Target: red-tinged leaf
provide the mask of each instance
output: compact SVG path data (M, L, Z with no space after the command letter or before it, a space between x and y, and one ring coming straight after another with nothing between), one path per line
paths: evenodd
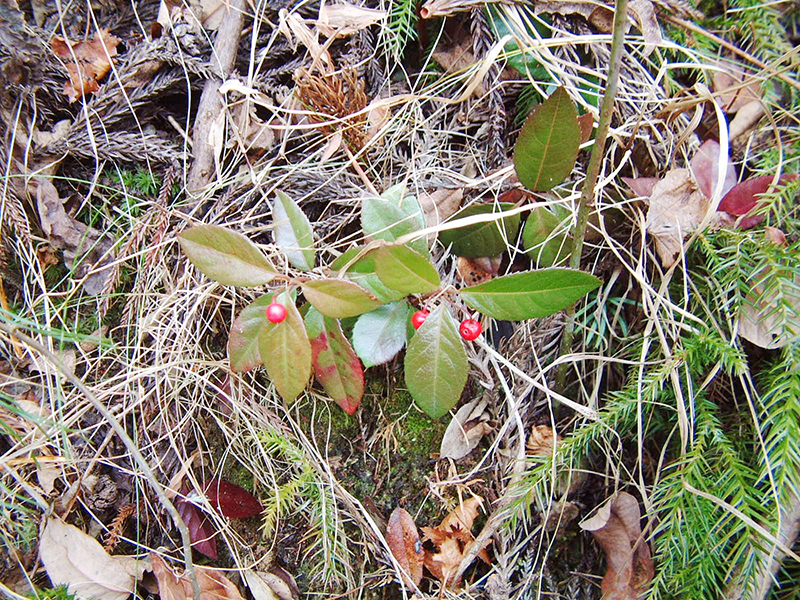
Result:
M652 194L654 187L660 180L659 178L649 177L640 177L636 178L622 177L623 182L626 183L636 196L639 197L649 198Z
M718 210L737 216L747 215L757 205L759 196L769 191L774 177L770 175L767 175L748 179L738 184L729 191L722 200ZM756 225L763 219L763 215L757 215L741 220L740 225L742 229L748 229ZM785 174L779 179L779 185L798 179L796 174Z
M579 149L581 133L575 106L567 91L560 86L553 94L537 107L523 126L514 149L513 159L515 170L520 182L532 191L548 191L565 180L574 168Z
M228 344L228 354L232 370L236 372L244 372L263 364L259 349L258 337L262 329L268 322L265 315L266 307L272 302L273 294L269 294L259 298L242 310L235 320L230 330Z
M420 584L423 573L424 554L419 534L414 520L406 510L398 507L394 509L389 519L386 534L386 541L393 555L403 570L404 580L408 586L411 581L416 587Z
M363 368L361 362L345 336L338 321L324 316L314 308L310 308L304 319L312 350L312 362L315 376L332 399L348 414L354 414L361 402L365 388Z
M210 505L217 509L225 518L238 519L250 517L261 513L263 508L260 502L248 491L225 480L213 479L205 483L204 490Z
M701 191L707 198L711 199L715 189L719 172L719 164L721 148L718 142L714 140L706 140L692 159L690 164L693 175ZM722 189L722 197L736 185L737 177L735 167L729 157L725 155L724 160L726 171Z
M212 559L217 559L216 533L209 518L192 503L181 499L176 502L175 506L179 514L188 528L192 548Z

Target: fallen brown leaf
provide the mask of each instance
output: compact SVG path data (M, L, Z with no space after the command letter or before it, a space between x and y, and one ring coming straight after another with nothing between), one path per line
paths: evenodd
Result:
M423 527L424 540L432 542L436 547L436 552L425 550L424 563L429 572L442 582L445 587L454 588L460 586L460 580L455 578L460 563L475 542L471 529L479 509L483 502L482 498L474 496L463 502L444 518L438 527ZM490 560L485 548L482 548L477 555L488 564Z
M489 416L486 410L488 403L485 398L480 397L463 406L458 410L448 426L442 438L440 449L440 458L450 458L454 460L458 460L468 455L480 442L483 436L492 431L492 427L488 422Z
M345 37L380 21L388 15L385 11L367 8L345 3L339 4L323 4L320 9L319 16L316 22L317 29L326 37Z
M43 177L34 177L31 182L28 192L36 201L43 231L53 247L64 251L65 264L73 270L73 276L78 279L88 275L83 283L84 290L91 295L98 295L104 290L106 283L112 272L111 268L101 268L111 264L113 257L111 251L112 243L96 230L71 217L66 211L55 187L49 180Z
M753 77L748 77L738 66L725 63L717 65L723 70L715 70L712 79L712 89L717 95L720 105L726 113L734 113L754 100L760 100L760 80Z
M272 572L257 571L249 569L243 571L244 578L253 596L254 600L296 600L300 596L296 591L296 584L293 589L280 575Z
M194 598L191 579L184 573L178 575L166 564L162 558L154 553L150 553L152 569L158 583L160 600L190 600ZM194 570L200 592L200 597L204 600L244 600L237 587L218 570L200 567L196 564Z
M70 80L65 86L64 91L71 103L86 95L99 89L98 81L104 78L111 69L112 60L117 54L116 47L122 41L101 28L93 40L73 42L56 35L51 41L51 48L55 55L64 61Z
M94 598L98 600L127 600L135 588L135 579L118 560L106 553L100 543L77 528L56 517L50 517L46 524L39 543L39 554L46 571L54 586L66 585L69 593L73 594L80 598Z
M638 600L644 597L644 593L654 575L654 569L649 546L642 536L640 521L640 512L637 500L625 492L621 492L600 508L593 517L580 524L583 529L591 532L605 553L607 562L607 571L602 582L603 600Z
M688 169L679 168L670 170L662 180L654 185L649 201L649 208L646 220L646 229L649 235L653 237L658 255L664 267L668 268L674 264L680 255L684 236L701 223L709 207L709 200L696 186Z
M794 293L789 286L785 286L787 292L780 287L776 287L772 293L764 295L764 285L755 285L742 304L739 317L739 335L757 346L767 349L777 349L785 346L795 339L800 332L797 322L786 322L784 310L776 309L780 303L787 303L791 305L795 314L800 310L800 295L796 292L800 277L795 277ZM763 280L763 274L754 279Z
M547 425L536 425L532 429L526 445L526 451L528 455L545 456L552 454L556 443L556 438L560 442L563 438L559 435L554 435L552 428Z
M410 583L418 586L422 580L424 555L418 531L413 519L405 509L398 507L393 510L388 522L386 534L386 540L393 555L402 568L405 582L411 587Z
M440 189L429 193L424 192L419 195L418 200L424 216L426 227L435 227L445 221L459 210L463 197L463 189L457 188L455 189Z
M470 286L486 282L492 279L498 275L503 256L503 254L492 257L482 257L476 258L458 257L456 264L457 273L464 284Z

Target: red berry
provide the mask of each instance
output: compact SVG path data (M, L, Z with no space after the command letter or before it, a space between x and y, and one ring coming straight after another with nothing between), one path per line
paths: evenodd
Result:
M268 306L266 310L266 314L267 320L271 322L276 324L282 322L286 318L287 312L286 307L282 304L274 302Z
M418 310L412 315L411 320L412 325L415 329L419 329L429 315L429 311L425 310Z
M473 319L466 319L461 322L459 329L460 334L464 340L471 341L477 339L480 335L482 331L481 323Z

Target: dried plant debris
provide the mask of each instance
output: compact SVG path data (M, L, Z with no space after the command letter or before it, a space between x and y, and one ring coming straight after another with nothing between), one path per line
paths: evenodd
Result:
M63 61L70 80L65 84L64 91L71 104L86 95L95 92L99 89L99 83L110 71L114 57L117 56L117 46L122 40L110 34L106 29L101 29L92 40L74 42L57 35L51 41L51 48L56 56Z
M438 527L423 527L423 540L433 544L435 551L425 550L425 568L447 588L458 588L462 582L455 577L462 560L471 549L476 540L471 532L474 521L483 502L482 498L475 496L464 501L443 519ZM483 547L477 555L485 562L490 565L490 559L487 550Z
M194 596L192 582L189 576L185 573L176 574L159 555L151 552L150 557L153 572L158 583L158 591L162 600L193 600ZM237 587L220 571L195 565L194 572L200 591L200 597L216 600L244 600Z
M490 416L487 411L488 401L485 397L480 397L464 405L458 410L448 426L442 439L440 450L440 457L458 460L466 456L477 447L484 435L489 433L494 429L489 422Z
M591 532L605 553L607 561L607 571L602 582L603 600L639 600L643 598L647 588L654 575L654 568L649 546L643 536L640 521L641 516L637 499L625 492L620 492L598 509L595 515L580 524L583 529Z

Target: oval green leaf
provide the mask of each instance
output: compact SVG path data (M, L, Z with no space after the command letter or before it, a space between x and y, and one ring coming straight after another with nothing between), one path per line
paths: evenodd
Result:
M424 219L419 204L414 196L405 196L399 203L387 199L374 197L366 198L362 201L362 227L365 237L393 242L401 236L418 231L425 227ZM428 249L427 242L424 236L408 244L409 246L421 254L428 255Z
M474 204L466 207L452 216L449 220L455 220L461 218L478 215L497 213L497 220L439 232L439 240L446 247L450 246L452 254L469 258L494 256L505 251L509 245L515 242L520 223L520 215L516 214L508 217L501 217L502 211L512 209L514 204L508 203L497 204Z
M315 253L312 227L307 217L296 203L284 192L276 190L276 200L273 205L274 234L276 243L281 251L285 253L288 261L296 268L302 271L309 271L313 269L315 264Z
M251 287L266 284L276 276L277 272L267 257L248 239L243 235L215 225L205 225L188 229L177 236L181 248L195 267L208 277L222 284L246 287Z
M352 335L353 345L357 354L367 368L388 362L403 348L407 340L406 324L409 318L410 307L406 301L389 303L359 317L354 326Z
M312 363L314 372L317 379L332 399L348 414L354 414L362 400L365 388L364 374L362 365L354 350L344 335L338 320L326 317L312 307L308 311L305 317L305 323L312 350Z
M373 310L382 305L380 300L355 283L341 279L328 279L305 282L301 287L306 298L319 312L328 317L339 318L354 317Z
M375 273L375 266L374 259L367 254L348 267L344 273L339 273L339 277L344 277L362 287L374 296L379 299L382 304L393 302L403 299L407 294L388 288ZM355 247L347 250L334 261L330 267L332 271L340 271L363 250L363 247Z
M438 273L429 260L417 252L404 245L386 245L378 248L368 255L374 259L376 274L385 285L390 288L406 294L434 292L439 287L441 282Z
M284 321L276 324L268 322L261 330L259 337L259 351L268 376L282 397L288 402L294 400L305 388L310 378L312 365L312 351L302 318L295 305L286 294L283 293L275 299L287 307L287 315Z
M559 87L556 91L534 110L523 126L514 149L513 160L518 180L529 189L535 191L547 191L564 181L574 168L579 149L581 133L575 105L564 87Z
M571 241L567 232L562 229L562 220L546 207L542 206L531 210L523 230L522 237L523 249L540 268L550 267L565 260L569 256L571 249Z
M244 372L263 364L259 349L259 336L262 329L267 323L265 312L266 308L271 302L274 294L270 294L260 297L243 309L234 321L230 330L228 344L228 352L231 368L234 372Z
M460 294L467 305L493 318L505 320L521 320L549 316L569 306L600 285L601 281L597 277L581 271L562 268L550 268L541 270L518 273L497 278L482 284L462 289Z
M411 340L405 356L404 367L406 385L419 408L434 419L443 416L457 403L466 384L469 369L467 356L455 322L447 309L443 306L439 306L430 314Z

